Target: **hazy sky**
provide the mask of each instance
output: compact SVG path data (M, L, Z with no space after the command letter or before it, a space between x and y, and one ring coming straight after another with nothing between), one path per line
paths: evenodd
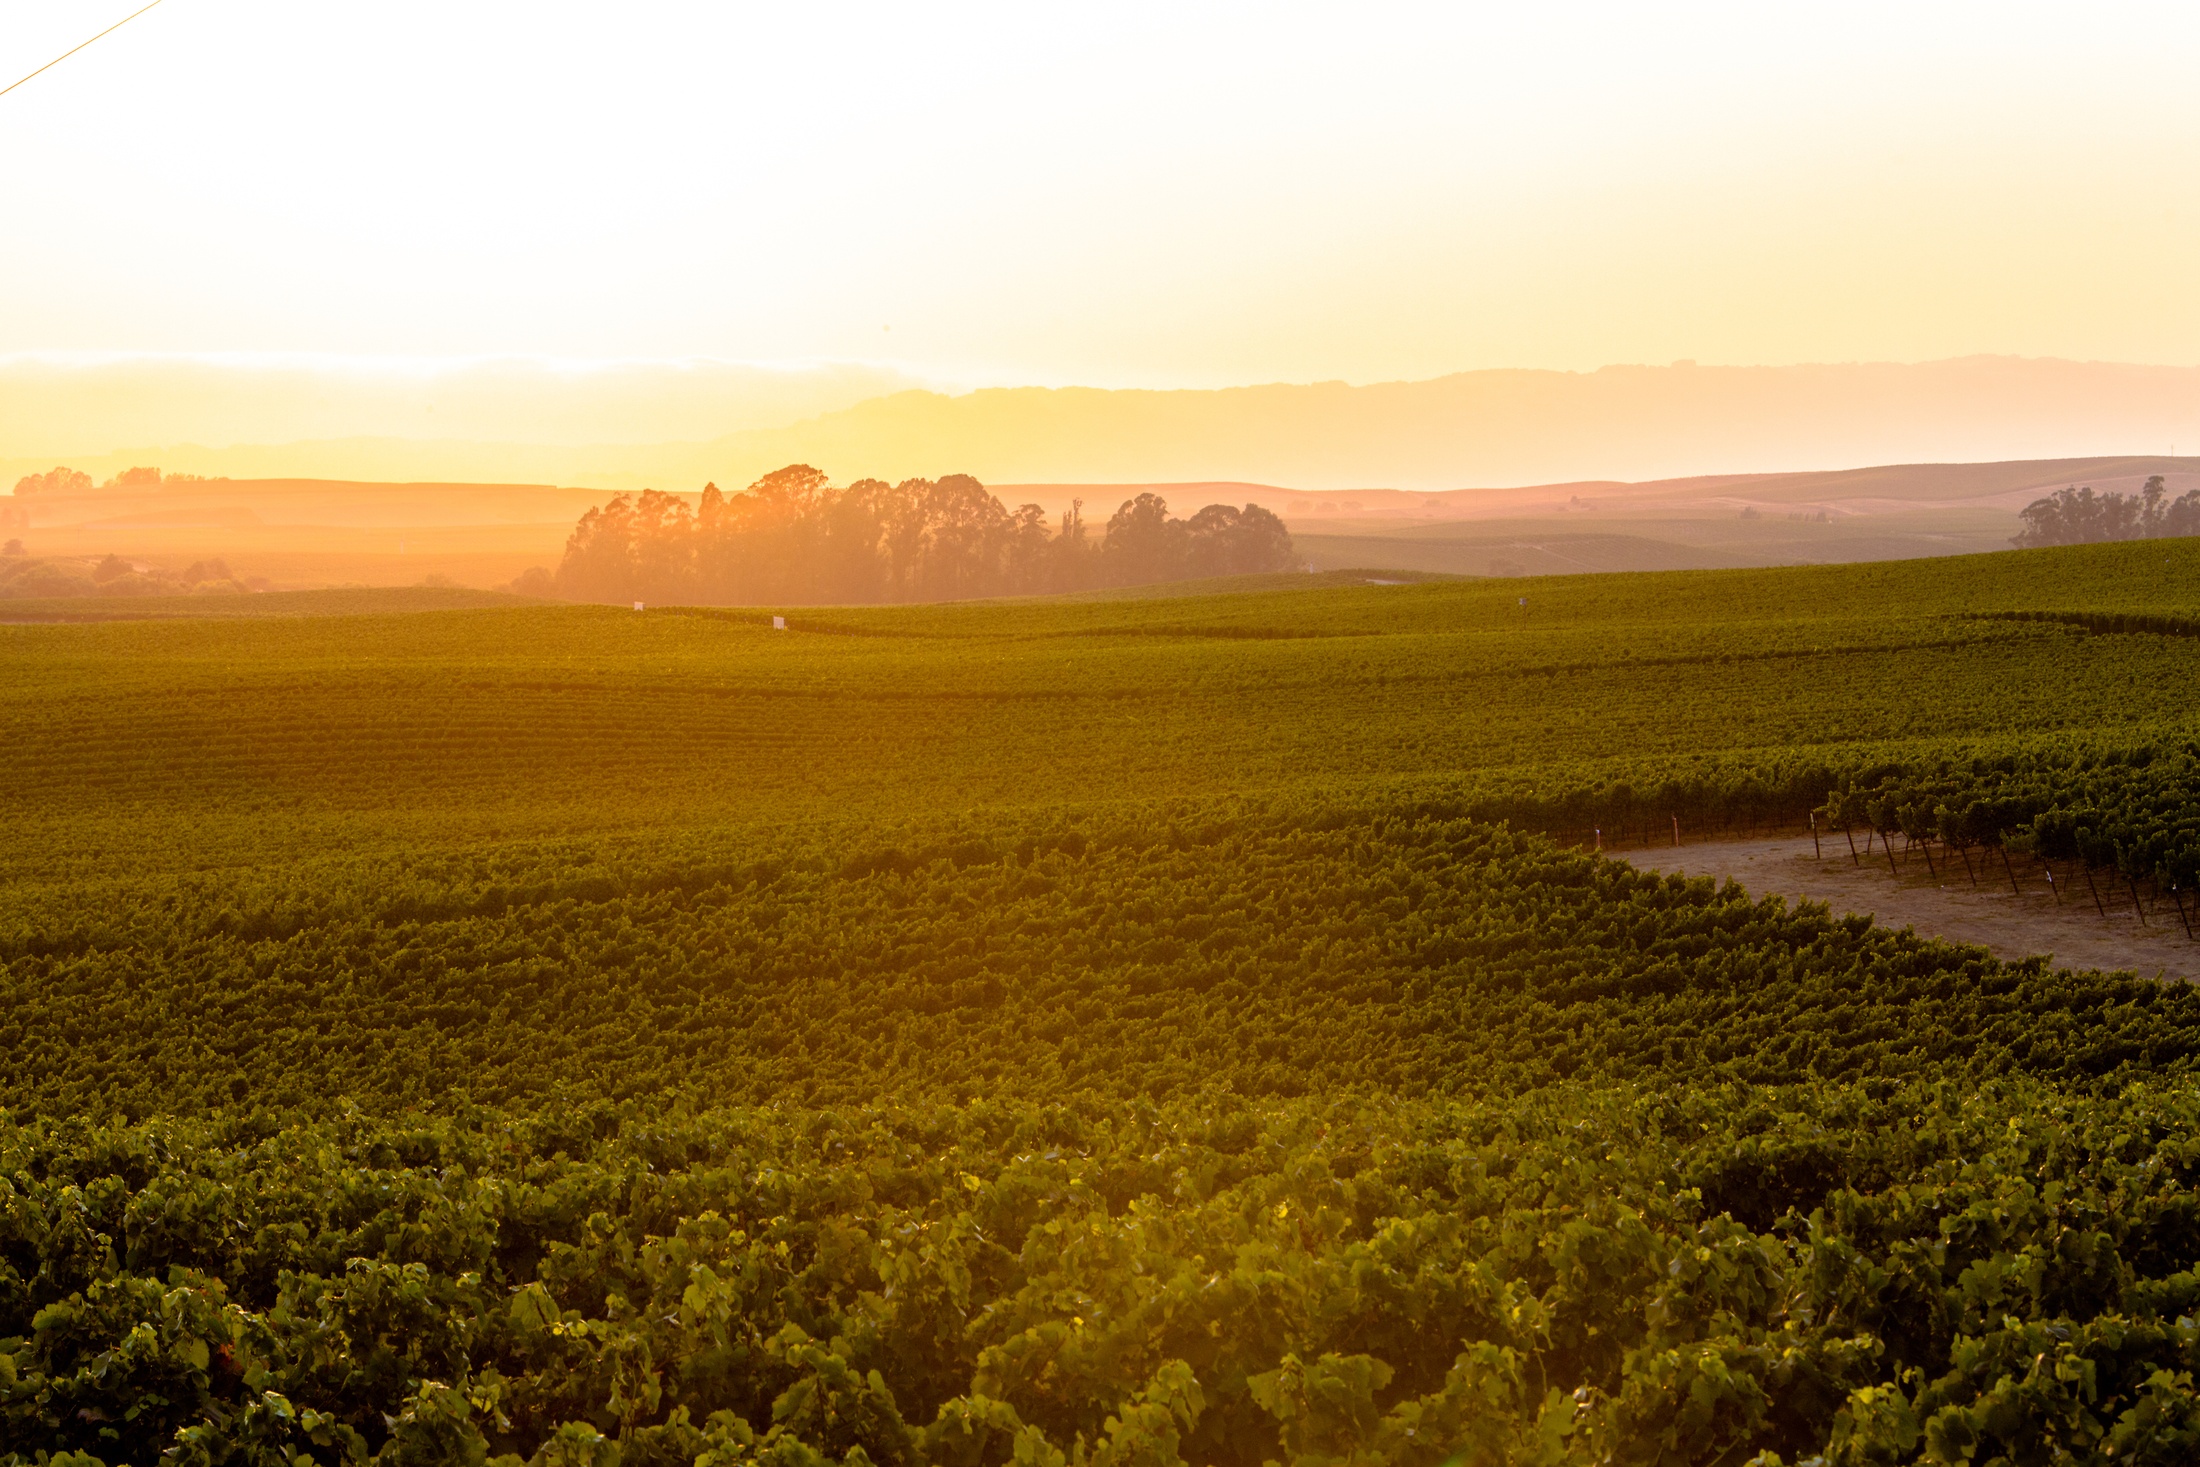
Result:
M1338 5L851 6L166 0L164 5L0 101L0 353L141 351L878 361L938 382L1158 385L1419 377L1475 367L1933 358L1978 352L2199 363L2200 7L2165 5ZM0 86L128 12L134 0L4 0Z

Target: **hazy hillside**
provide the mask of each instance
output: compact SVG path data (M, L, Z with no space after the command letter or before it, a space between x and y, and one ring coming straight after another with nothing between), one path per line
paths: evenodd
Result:
M1320 569L1365 568L1482 576L1877 561L2006 548L2023 506L2070 483L2129 494L2159 473L2173 495L2200 487L2200 459L2155 457L1896 465L1814 472L1696 477L1645 482L1581 481L1508 489L1319 491L1229 480L1147 483L1006 482L989 486L1009 506L1036 502L1055 517L1077 500L1096 529L1124 501L1151 489L1182 515L1208 504L1256 504L1284 518L1302 555ZM289 587L419 584L432 576L469 586L502 586L533 566L555 567L577 519L611 491L517 483L383 483L306 479L215 480L0 498L0 523L34 555L93 560L114 553L174 572L219 556L239 575ZM861 461L818 461L842 482L862 475ZM669 479L666 484L692 497L700 484Z
M138 462L205 474L375 479L531 479L618 489L742 483L790 461L891 479L959 470L991 482L1257 481L1326 492L1375 486L1418 489L1834 468L1862 463L1963 462L2153 452L2200 446L2200 369L1988 356L1945 361L1768 367L1614 366L1590 372L1478 371L1418 382L1247 386L1204 392L1004 387L957 395L905 390L820 412L780 393L783 417L766 420L764 402L727 403L723 436L676 442L612 428L712 420L691 400L675 415L590 403L571 385L543 398L534 417L502 403L494 413L459 399L441 410L299 411L294 433L202 447L213 427L178 445L168 418L144 418L142 437L116 436L139 420L122 417L68 461L103 477ZM49 448L13 431L0 436L0 476L48 468ZM265 434L293 417L223 413L221 420ZM573 443L576 428L598 432L586 445Z
M2160 475L2172 496L2200 487L2200 468L2190 459L2151 457L1896 465L1836 471L1679 479L1635 484L1596 482L1438 493L1270 491L1258 501L1286 518L1304 555L1322 567L1370 566L1458 574L1541 574L1874 561L1991 551L2007 547L2024 506L2067 485L2084 484L2104 493L2138 494L2149 476Z

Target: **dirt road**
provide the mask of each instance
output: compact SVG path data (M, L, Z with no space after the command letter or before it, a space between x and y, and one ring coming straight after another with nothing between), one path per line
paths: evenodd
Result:
M2105 919L2079 870L2055 868L2060 900L2038 863L2015 863L2016 893L1997 853L1972 852L1970 875L1957 853L1932 851L1932 874L1919 853L1897 854L1902 870L1892 874L1883 851L1855 862L1838 833L1822 842L1823 858L1814 857L1810 836L1704 843L1606 853L1644 869L1734 879L1753 895L1824 901L1837 912L1870 914L1885 926L1914 928L1919 934L1982 945L2005 959L2050 954L2057 967L2119 969L2184 981L2200 980L2200 943L2190 939L2170 902L2146 899L2143 927L2128 887L2098 871L2093 876Z

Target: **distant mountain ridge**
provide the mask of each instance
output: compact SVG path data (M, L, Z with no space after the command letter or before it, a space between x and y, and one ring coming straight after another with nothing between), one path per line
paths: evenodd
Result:
M951 397L921 391L894 394L791 426L735 433L704 447L696 462L812 461L953 463L989 482L1240 480L1328 491L1378 486L1432 491L1475 485L1647 480L1879 464L2057 459L2200 447L2200 369L1979 357L1937 363L1773 367L1610 367L1589 373L1489 370L1412 383L1277 385L1198 391L1000 388Z
M1367 489L1451 490L1475 484L1556 485L1764 475L1769 468L1830 471L1854 464L1913 465L2076 459L2200 448L2200 368L1973 356L1923 364L1872 363L1775 367L1617 366L1586 372L1507 370L1467 372L1421 382L1282 384L1201 390L1005 387L960 394L901 391L777 427L751 427L703 442L583 445L366 438L259 445L142 449L76 462L101 474L140 461L193 472L258 477L529 480L612 489L742 484L788 462L809 462L839 479L970 473L990 484L1255 482L1325 492ZM9 459L0 474L50 467L50 462Z

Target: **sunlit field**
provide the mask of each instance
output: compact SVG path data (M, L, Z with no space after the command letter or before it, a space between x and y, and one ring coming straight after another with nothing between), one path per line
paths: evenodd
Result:
M1109 7L40 0L0 35L0 1467L2190 1467L2200 1445L2200 285L2180 180L2200 176L2196 6L1114 4Z
M458 592L310 592L204 604L150 601L132 609L173 619L0 627L0 707L11 764L5 870L94 876L350 850L452 848L543 835L766 832L771 838L1023 811L1057 816L1191 800L1452 798L1542 829L1613 818L1802 816L1825 792L1784 781L1885 759L2070 730L2138 740L2185 730L2190 642L2170 636L2096 636L2073 624L2002 620L1993 613L2097 607L2161 613L2190 603L2200 552L2181 541L1872 566L1384 585L1356 577L1282 577L1230 595L1141 595L882 609L794 609L774 632L770 610L563 608ZM1604 792L1623 779L1641 795L1621 809Z
M2192 1431L2200 1166L2189 1141L2200 1002L2188 988L2020 963L1713 885L1639 873L1592 848L1820 818L1906 839L2010 843L2169 883L2193 861L2192 540L1857 567L1407 584L1299 574L1145 594L895 608L609 609L447 591L306 593L131 604L136 619L0 625L0 1105L0 1357L7 1433L136 1463L193 1440L340 1460L1063 1462L1071 1460L1720 1461L2076 1448L2173 1461ZM17 603L24 618L87 615L84 605Z

